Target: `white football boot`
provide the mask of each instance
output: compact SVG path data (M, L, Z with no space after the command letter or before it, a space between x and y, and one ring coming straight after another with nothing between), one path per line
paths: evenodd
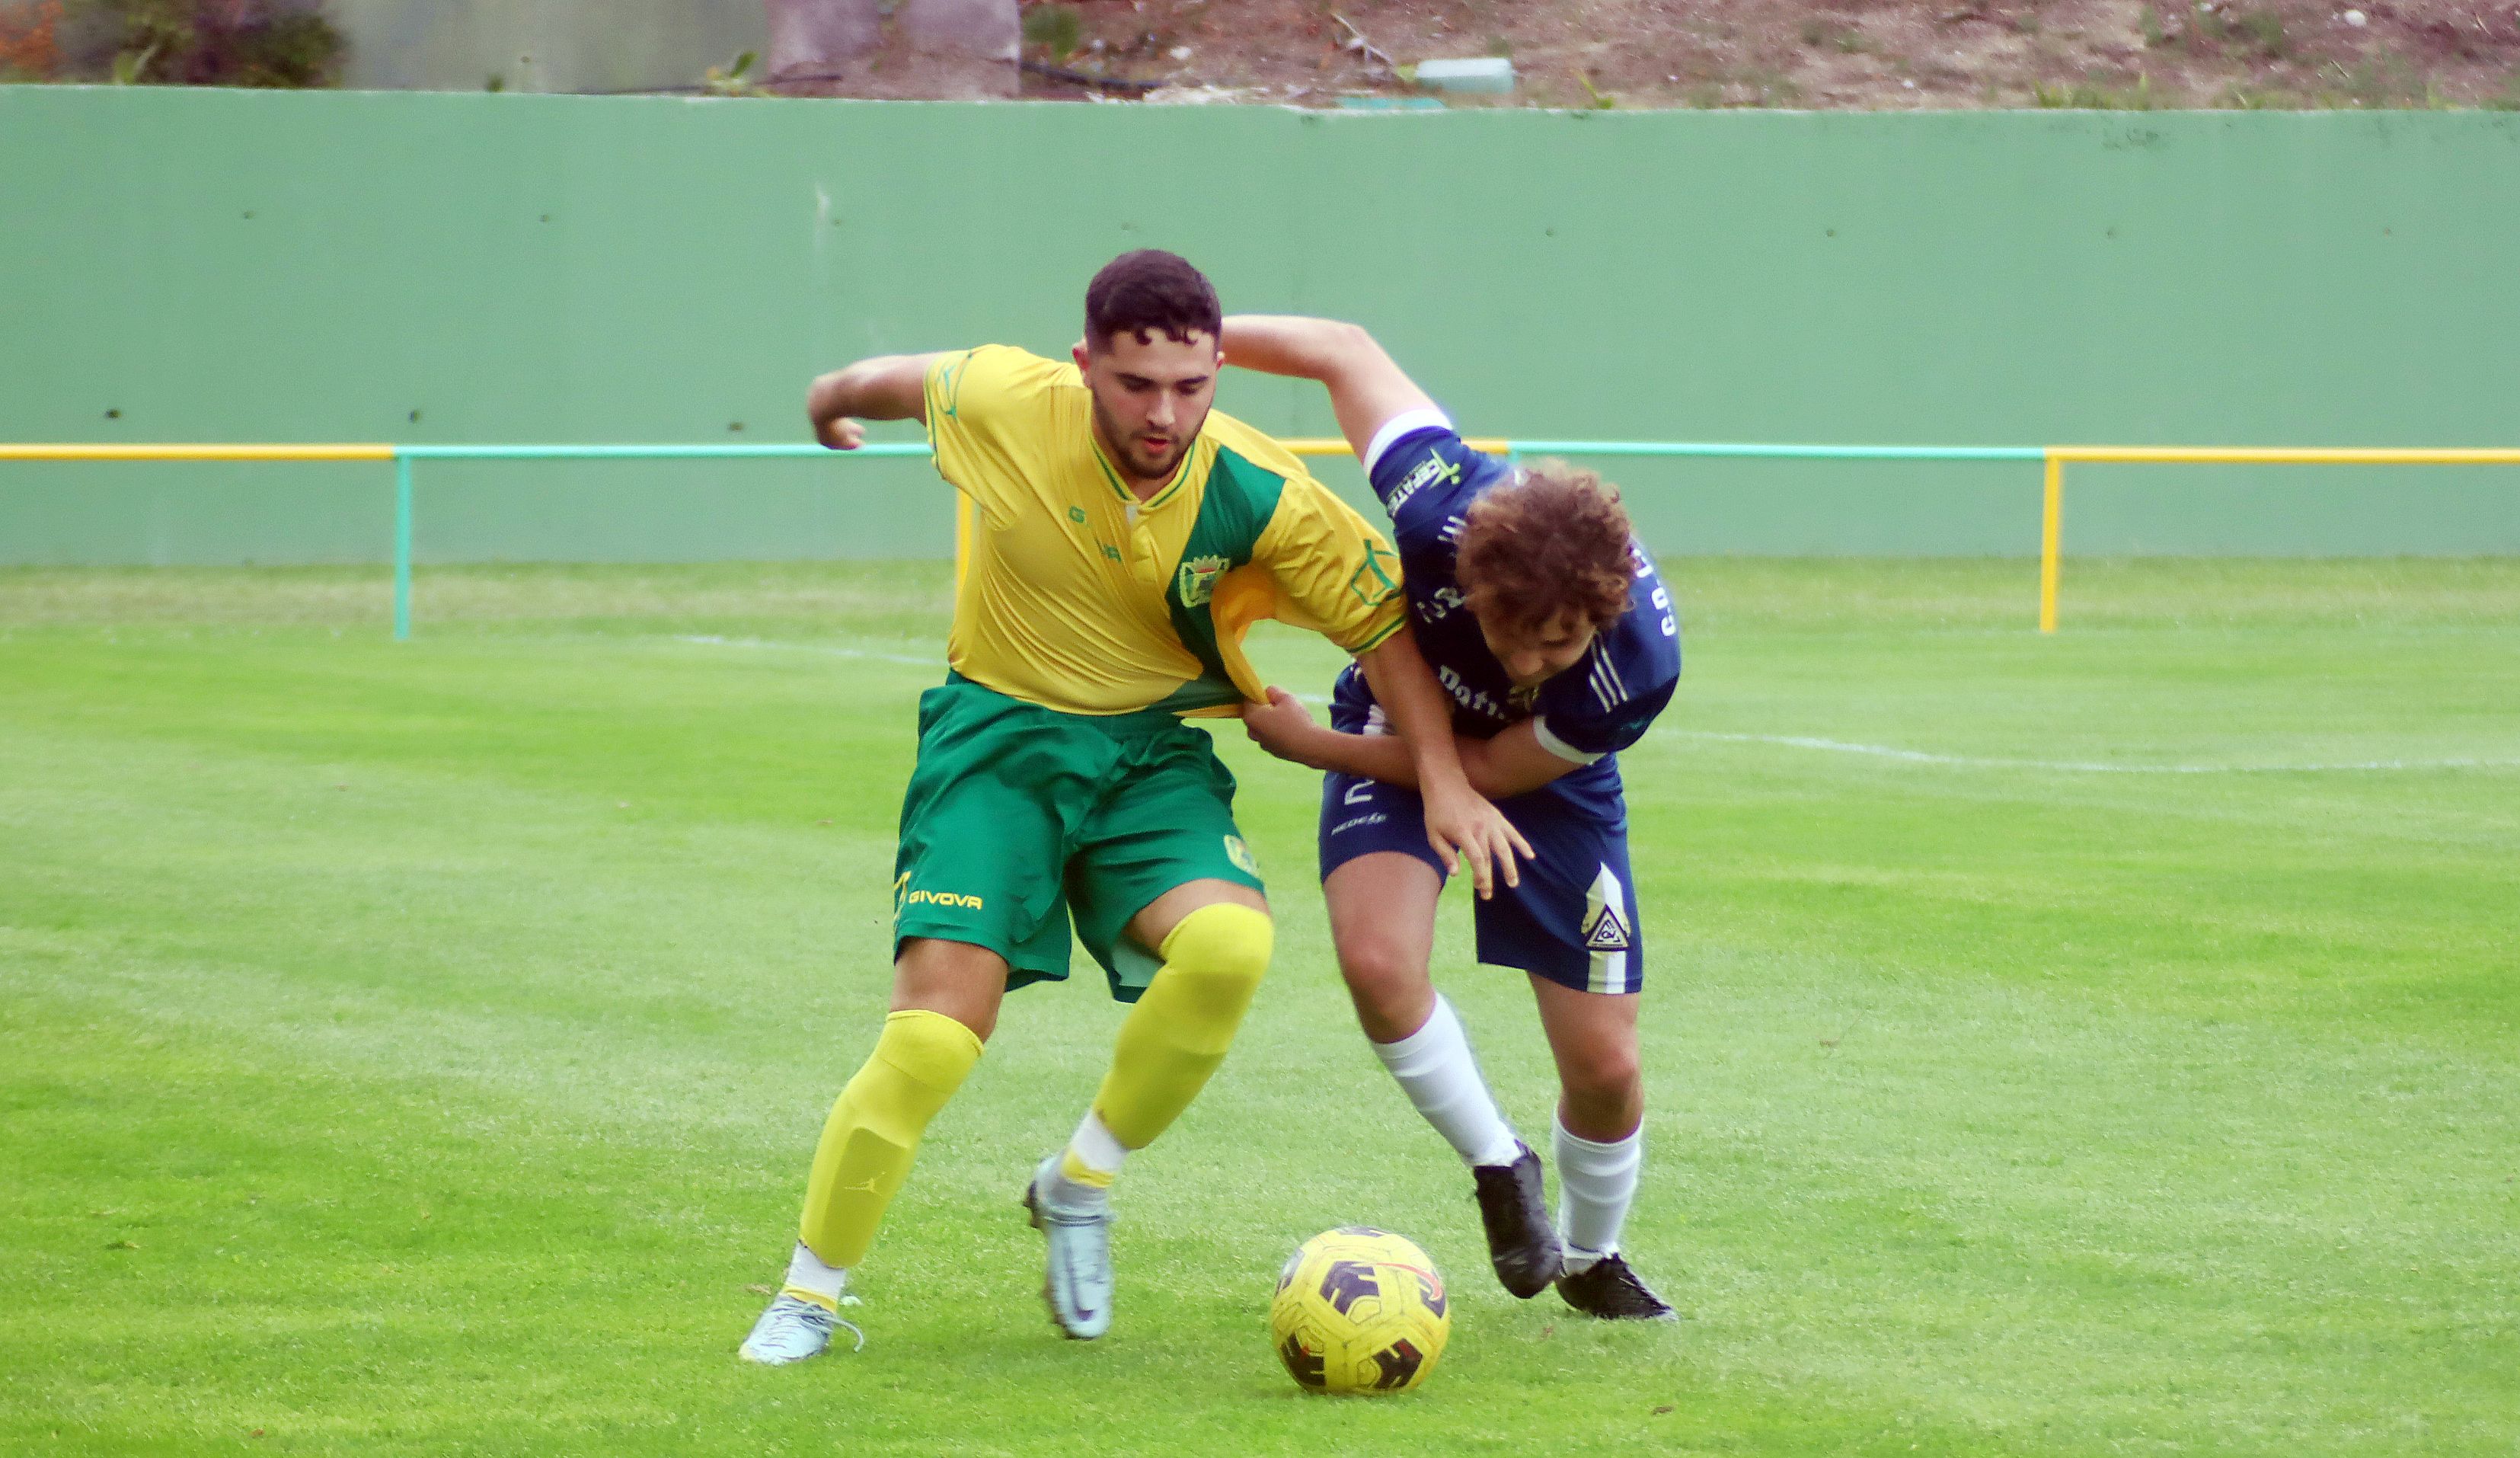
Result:
M817 1300L783 1292L771 1301L739 1350L745 1361L766 1365L783 1365L802 1361L824 1352L837 1329L846 1329L854 1339L853 1350L862 1349L865 1340L862 1330ZM838 1298L839 1304L859 1305L859 1299L845 1294Z
M1022 1201L1034 1227L1043 1231L1047 1239L1047 1264L1043 1292L1054 1323L1071 1340L1094 1340L1106 1333L1110 1326L1113 1280L1109 1242L1110 1212L1106 1199L1090 1205L1058 1203L1051 1194L1066 1181L1059 1177L1060 1153L1055 1152L1042 1162L1026 1189Z

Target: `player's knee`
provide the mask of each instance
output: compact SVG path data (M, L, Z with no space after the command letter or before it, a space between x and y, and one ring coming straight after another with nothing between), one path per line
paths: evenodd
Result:
M1421 1023L1433 997L1425 960L1403 937L1371 934L1342 938L1337 949L1342 975L1368 1031L1383 1042L1404 1036Z
M975 1031L950 1016L924 1009L905 1009L888 1015L875 1050L875 1058L922 1092L911 1097L920 1103L930 1097L939 1105L959 1087L981 1056L982 1042Z
M1246 999L1266 974L1274 949L1274 923L1265 912L1236 903L1220 902L1196 908L1183 917L1164 939L1160 952L1166 964L1235 988Z
M1426 980L1424 960L1414 952L1403 937L1379 933L1366 933L1341 938L1336 951L1343 976L1353 989L1382 989L1406 987Z
M1635 1048L1606 1048L1590 1054L1578 1064L1561 1070L1562 1090L1569 1105L1595 1121L1604 1117L1615 1117L1637 1105L1641 1090L1641 1067Z

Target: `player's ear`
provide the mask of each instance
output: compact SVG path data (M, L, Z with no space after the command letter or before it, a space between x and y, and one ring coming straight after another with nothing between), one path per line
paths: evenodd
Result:
M1087 340L1081 337L1071 347L1072 358L1080 373L1087 369L1090 359L1090 353Z

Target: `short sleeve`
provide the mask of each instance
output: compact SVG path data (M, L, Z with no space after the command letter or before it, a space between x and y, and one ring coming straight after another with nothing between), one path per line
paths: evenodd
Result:
M1545 713L1534 718L1534 732L1542 745L1560 757L1585 765L1628 749L1641 740L1674 695L1676 684L1667 682L1642 697L1622 703L1618 707L1596 714Z
M1428 410L1406 413L1385 426L1386 433L1401 427L1401 433L1378 435L1370 450L1369 480L1392 520L1395 536L1412 551L1461 509L1463 494L1471 482L1488 475L1488 462L1467 446L1439 412Z
M1534 715L1534 730L1543 746L1560 757L1583 765L1637 744L1673 698L1683 668L1676 614L1649 559L1636 551L1638 571L1629 612L1602 632L1585 658L1546 685Z
M929 368L925 384L927 430L937 471L944 478L986 508L994 506L991 481L1017 475L1022 442L1037 440L1056 388L1073 368L1005 345L986 345L940 356Z
M1370 651L1402 627L1406 618L1399 559L1381 533L1353 509L1311 477L1287 477L1271 519L1255 544L1252 562L1268 570L1282 603L1293 611L1279 614L1318 630L1351 655Z

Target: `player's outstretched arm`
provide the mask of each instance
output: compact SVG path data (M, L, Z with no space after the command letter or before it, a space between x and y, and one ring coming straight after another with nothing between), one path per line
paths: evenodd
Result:
M808 415L820 442L832 449L856 449L865 439L859 419L925 421L925 379L937 353L871 357L815 378L808 389Z
M1450 702L1423 661L1411 634L1403 629L1357 658L1372 692L1409 752L1424 810L1428 840L1435 851L1449 863L1466 862L1478 895L1488 897L1500 876L1508 886L1518 886L1520 869L1514 854L1530 857L1532 847L1492 802L1472 789L1463 772L1452 727Z
M1362 461L1384 424L1407 411L1432 407L1433 401L1400 368L1367 330L1352 323L1297 316L1233 315L1223 320L1222 345L1227 363L1260 372L1319 381L1328 388L1341 432Z
M1249 737L1275 756L1323 771L1331 771L1415 789L1418 783L1414 757L1407 746L1393 736L1346 734L1317 723L1299 700L1280 687L1271 686L1269 704L1245 706L1242 716ZM1580 766L1544 747L1528 719L1484 740L1457 736L1457 748L1465 777L1474 791L1493 800L1506 799L1539 789Z

